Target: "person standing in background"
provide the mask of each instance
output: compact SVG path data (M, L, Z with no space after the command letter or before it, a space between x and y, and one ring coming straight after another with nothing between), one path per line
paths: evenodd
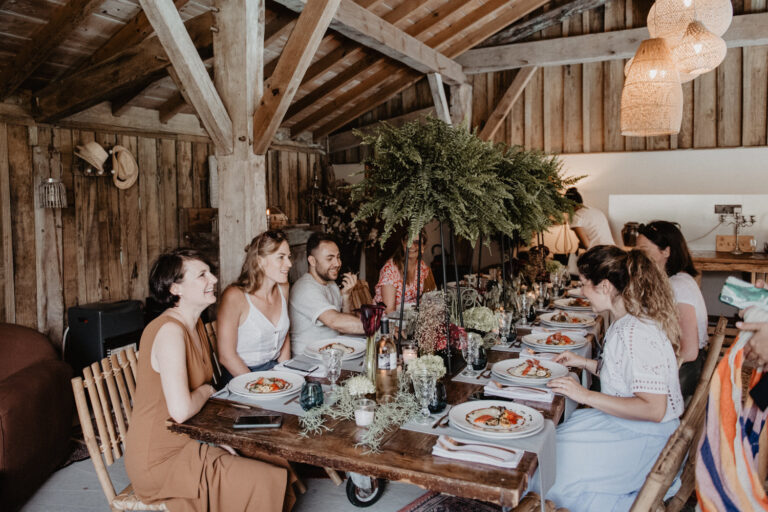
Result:
M570 227L579 239L579 246L585 250L598 245L616 245L612 235L608 221L604 213L600 210L596 208L587 206L583 204L583 200L576 187L571 187L565 192L565 197L577 203L577 206L574 213L569 220Z

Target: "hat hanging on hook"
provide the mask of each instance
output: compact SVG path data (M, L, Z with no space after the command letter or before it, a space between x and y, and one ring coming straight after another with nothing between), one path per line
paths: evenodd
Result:
M94 167L99 175L103 175L105 171L104 165L109 156L106 150L98 143L93 141L82 145L78 145L75 151L75 155Z
M129 149L119 145L115 145L111 151L112 155L113 175L113 182L118 189L127 189L134 185L137 180L139 172L137 163Z

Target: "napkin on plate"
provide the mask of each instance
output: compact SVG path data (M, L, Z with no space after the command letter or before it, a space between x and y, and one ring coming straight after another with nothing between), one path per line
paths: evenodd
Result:
M505 468L515 468L519 463L523 454L523 450L515 450L476 440L451 437L462 445L458 446L453 444L447 440L447 436L441 434L433 447L432 454L441 457L465 461L487 464Z
M509 385L504 385L500 388L493 384L492 380L484 386L484 394L506 398L517 399L542 402L551 403L554 397L554 393L547 388L543 388Z

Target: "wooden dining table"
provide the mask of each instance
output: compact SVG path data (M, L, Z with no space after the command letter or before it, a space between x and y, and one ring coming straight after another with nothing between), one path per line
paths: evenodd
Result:
M168 420L168 429L203 442L229 445L245 456L257 459L264 455L278 455L290 461L412 484L433 491L496 504L506 508L515 507L525 493L538 465L535 453L525 452L516 469L506 469L478 463L454 460L433 456L431 452L441 428L435 426L433 435L402 429L394 429L386 434L377 453L371 453L355 445L360 441L364 431L351 420L328 420L325 425L331 429L319 435L302 436L298 416L283 414L282 428L259 430L236 430L231 426L237 417L262 412L261 408L210 400L196 416L183 423L178 423ZM450 405L482 397L482 384L455 382L449 375L446 379L447 401ZM556 424L562 419L565 408L565 398L557 394L551 403L520 400L513 401L535 408ZM517 353L488 350L488 365L505 359L517 357ZM463 369L464 363L460 356L454 356L454 375ZM353 374L344 370L342 379ZM594 345L595 336L591 334L587 336ZM442 413L434 416L435 423L444 413Z

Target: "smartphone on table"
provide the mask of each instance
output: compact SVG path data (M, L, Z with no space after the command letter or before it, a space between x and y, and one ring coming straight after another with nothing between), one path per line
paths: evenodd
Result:
M282 424L282 415L276 414L266 414L262 415L255 415L241 416L236 419L232 428L239 429L273 428L280 428Z

